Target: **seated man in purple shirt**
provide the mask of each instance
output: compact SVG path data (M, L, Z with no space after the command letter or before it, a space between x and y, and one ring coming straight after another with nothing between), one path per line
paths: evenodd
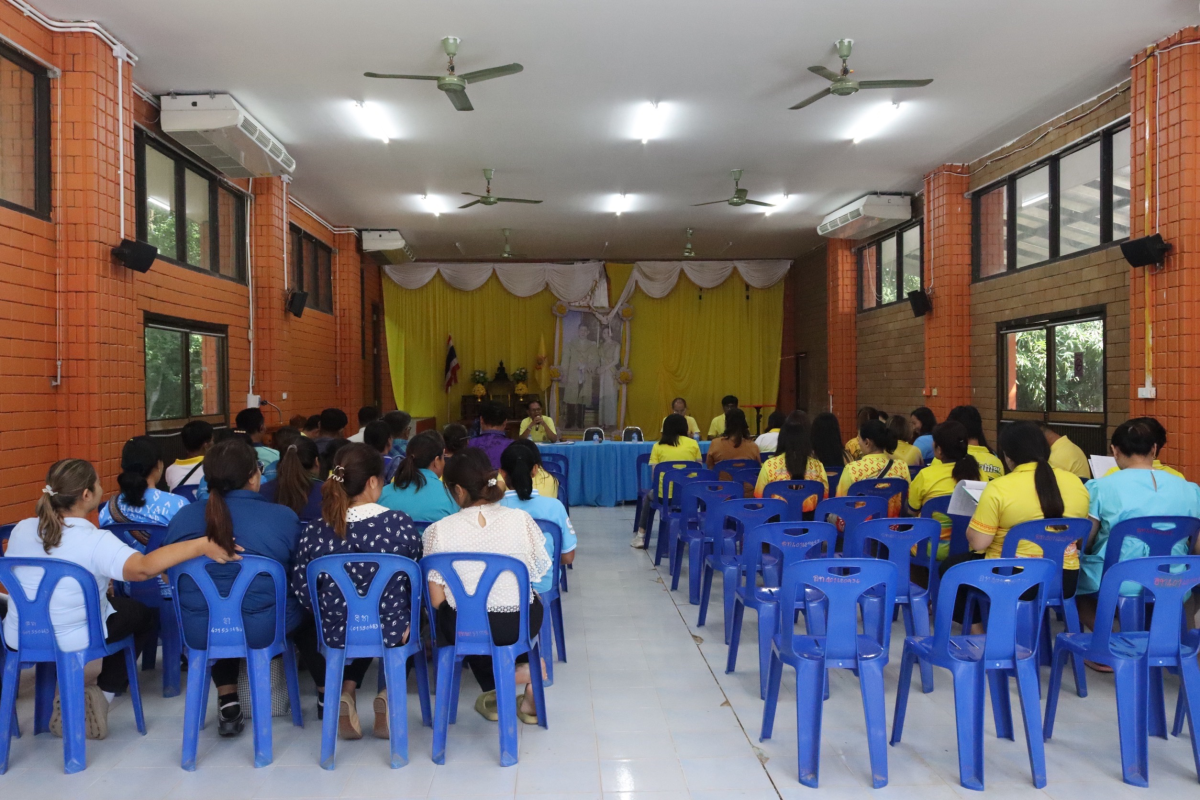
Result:
M482 405L480 411L480 435L470 440L469 446L481 449L487 454L494 468L500 469L501 454L513 440L509 438L505 430L506 420L506 410L497 403L489 401Z

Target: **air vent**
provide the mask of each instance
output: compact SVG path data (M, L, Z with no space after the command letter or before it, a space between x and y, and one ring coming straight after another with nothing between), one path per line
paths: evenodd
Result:
M161 96L161 124L163 131L225 175L236 178L264 177L293 173L296 163L281 144L229 94L206 95Z
M912 198L907 195L868 195L826 216L817 230L820 235L833 238L854 239L867 238L897 225L912 218Z

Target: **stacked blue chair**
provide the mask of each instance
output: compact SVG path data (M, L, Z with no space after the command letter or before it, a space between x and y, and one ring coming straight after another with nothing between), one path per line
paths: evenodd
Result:
M1188 594L1200 584L1200 556L1163 556L1120 561L1104 573L1099 591L1095 633L1060 633L1057 638L1045 713L1044 734L1048 740L1052 736L1063 669L1068 654L1078 661L1085 658L1111 667L1114 674L1123 781L1137 787L1148 787L1148 764L1149 716L1152 710L1151 673L1170 667L1181 672L1180 704L1189 719L1195 768L1200 779L1200 741L1196 724L1200 717L1200 667L1196 664L1200 647L1200 629L1193 628L1182 612ZM1122 587L1131 583L1153 594L1155 608L1148 631L1127 630L1123 624L1119 633L1112 628ZM1177 727L1183 722L1177 715Z
M413 560L394 554L364 554L323 555L309 563L306 573L308 589L315 615L318 643L327 665L325 697L340 697L343 669L348 660L362 658L381 658L380 672L386 676L391 768L400 768L408 763L408 735L406 661L413 657L423 724L432 726L428 672L418 624L410 624L408 642L396 647L385 647L379 612L381 596L395 576L404 575L408 578L411 602L411 623L419 623L423 582L420 568ZM322 575L336 585L346 603L346 625L344 647L338 648L326 645L320 611L320 586ZM325 714L322 726L321 766L328 770L334 769L338 719L336 713ZM348 566L376 565L377 569L366 596L361 595L347 571Z
M735 585L741 564L739 554L745 532L761 524L782 521L787 513L787 504L782 500L745 498L728 500L709 510L705 518L705 527L701 545L704 565L698 622L699 628L705 624L714 570L720 570L723 577L724 631L726 645L731 641Z
M229 658L245 659L250 692L256 768L269 766L273 760L270 671L270 661L276 656L282 656L293 722L296 727L303 727L297 668L293 647L285 636L285 598L288 586L284 567L276 561L263 557L246 555L236 563L240 570L227 595L223 596L206 568L214 562L206 558L193 559L169 569L170 582L177 594L184 578L194 583L202 595L208 608L207 633L205 649L194 648L184 637L184 651L188 661L188 672L181 763L183 770L195 771L199 736L207 712L211 667L214 661ZM245 594L258 575L266 575L274 582L276 618L273 640L264 648L250 648L246 640L242 609ZM184 630L181 607L178 601L175 605L180 631Z
M1021 642L1016 621L1021 603L1033 602L1037 619L1044 613L1047 586L1062 569L1049 559L1022 558L976 560L955 565L943 576L932 636L906 637L902 657L891 741L896 746L901 740L914 663L921 660L950 671L954 681L960 784L967 789L984 790L984 759L983 754L985 678L990 681L997 734L1007 730L1012 739L1011 709L1007 681L1009 673L1015 673L1021 700L1028 749L1034 785L1042 789L1046 784L1044 743L1040 724L1039 681L1036 649ZM951 636L955 600L961 587L969 587L986 595L989 602L987 634ZM1036 600L1020 601L1021 595L1036 587Z
M646 527L646 533L642 549L649 549L655 513L661 514L663 510L664 486L664 475L670 470L688 470L703 469L702 465L693 461L668 461L655 464L651 471L651 484L649 493L647 497L650 504L650 511ZM663 524L660 518L659 537L655 550L655 566L659 565L663 556L667 553L667 540L664 536ZM635 520L635 530L639 520Z
M744 612L748 607L756 612L759 657L760 697L765 699L771 652L771 641L783 619L790 619L797 609L805 614L807 632L812 635L824 635L826 630L823 598L819 592L810 592L800 598L800 605L785 614L780 610L778 581L768 581L762 567L764 546L777 557L778 573L786 573L789 564L800 558L833 558L837 532L834 526L825 522L778 522L758 525L746 531L740 558L742 566L735 577L734 602L726 670L727 674L735 672ZM758 587L756 577L764 572L764 585Z
M106 642L101 622L97 581L89 571L75 564L51 558L6 558L0 558L0 583L12 588L9 598L20 617L20 635L16 641L5 643L16 651L6 656L0 699L0 774L7 772L11 739L15 729L15 711L21 668L36 666L34 735L47 731L53 708L55 683L59 689L63 732L64 770L68 775L86 769L86 743L84 669L90 661L123 652L129 679L129 689L138 731L144 736L146 731L136 666L135 642L132 636L110 644ZM50 600L55 589L62 580L76 581L84 598L89 646L80 651L64 652L59 649L50 614ZM16 573L18 569L41 570L43 574L32 601L21 589Z
M565 636L560 588L563 579L562 572L557 566L561 564L563 541L562 529L554 522L534 518L545 536L549 536L553 544L552 569L558 578L549 590L540 593L544 609L542 624L539 633L539 643L545 646L547 678L546 685L553 685L553 652L552 639L557 641L558 661L566 662Z
M887 499L874 496L860 496L854 497L844 496L828 498L819 503L814 514L815 521L829 521L828 517L833 516L840 521L838 548L840 553L845 536L851 534L858 525L869 519L887 516Z
M797 479L776 481L767 484L763 489L762 497L781 499L788 503L788 512L787 521L800 521L804 519L804 505L811 499L818 503L825 499L825 486L819 481Z
M941 524L933 520L920 518L900 520L885 518L876 518L861 523L846 537L843 555L856 558L885 557L896 566L899 577L895 593L895 603L901 608L907 636L930 636L930 607L928 590L911 581L910 577L913 560L931 572L936 571L936 543L940 540ZM864 601L864 625L867 625L868 609L872 612L872 622L880 628L891 626L892 616L876 616L875 604ZM920 668L923 693L933 692L932 665L921 661ZM878 552L880 548L886 548L886 556ZM918 556L912 556L914 548Z
M527 652L539 726L548 728L540 663L540 643L529 636L529 578L527 566L519 559L495 554L464 552L425 555L421 563L426 582L432 570L440 574L456 602L456 643L438 648L437 687L435 705L432 761L444 765L448 727L456 718L463 657L471 655L491 655L496 686L501 766L518 764L517 699L510 690L515 684L516 657ZM493 643L486 607L488 595L497 579L504 573L510 573L516 580L520 597L520 616L518 637L514 644L502 646ZM473 594L468 592L454 568L455 562L482 563L483 570Z
M726 500L743 498L742 486L734 481L687 481L682 488L678 519L673 519L669 529L668 550L672 592L678 588L684 549L687 549L689 561L689 602L694 605L699 603L702 566L702 540L705 516L708 508Z
M920 517L932 519L935 513L944 515L951 520L951 535L948 547L947 558L957 555L965 554L970 548L966 537L966 533L970 520L969 516L948 513L951 495L929 499L922 504ZM940 586L940 573L936 567L936 555L934 555L935 568L930 571L929 580L930 602L936 609L938 593Z
M673 530L681 524L682 487L687 483L695 481L717 481L716 471L708 470L697 464L693 464L688 468L675 470L671 469L663 471L661 483L660 514L659 532L655 555L655 566L659 565L663 556L669 556Z
M156 612L157 622L155 634L163 649L163 697L179 696L181 690L182 676L181 666L182 642L172 597L164 597L158 577L150 580L120 584L126 594ZM162 545L167 531L166 526L137 523L117 524L113 523L104 528L135 549L145 553L152 552ZM157 647L147 647L142 656L142 670L152 670L156 665ZM145 546L134 536L134 532L143 533L149 538Z
M889 504L891 499L899 495L901 514L907 505L909 481L902 478L876 478L865 480L855 481L849 488L846 496L870 496L883 498Z
M883 671L888 662L891 625L882 626L882 639L866 628L866 634L858 634L858 609L865 596L870 598L890 620L897 575L895 564L875 559L838 558L794 561L784 569L779 596L782 609L803 602L810 589L824 595L827 606L827 630L825 635L798 635L785 619L772 641L766 701L762 718L761 740L771 738L784 662L796 670L798 769L800 783L813 788L818 788L823 694L827 670L837 668L854 670L859 677L865 716L873 784L876 789L886 786L888 780L886 718Z
M638 523L642 515L643 504L649 502L649 496L652 488L651 475L652 471L649 467L650 453L643 453L636 456L635 463L635 483L637 487L637 496L633 526L633 532L636 532ZM654 520L650 518L651 526Z

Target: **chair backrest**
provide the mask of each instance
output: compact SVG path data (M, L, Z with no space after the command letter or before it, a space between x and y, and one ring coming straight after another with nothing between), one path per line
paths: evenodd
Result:
M84 598L90 650L103 645L105 638L100 624L99 591L94 575L84 568L74 563L53 558L26 558L6 557L0 560L0 585L4 585L10 593L8 601L16 607L20 623L18 641L6 641L6 646L19 650L21 661L55 661L57 651L57 644L49 607L52 594L62 580L74 580L78 585ZM28 596L18 578L16 570L42 570L42 576L32 599Z
M686 481L682 487L679 506L681 516L685 523L699 521L701 513L715 508L716 504L733 499L741 499L743 495L742 486L736 482L708 480Z
M824 499L825 487L820 481L806 480L789 480L768 482L763 491L763 497L768 498L783 499L788 505L788 520L797 521L803 519L803 506L814 497L817 503Z
M932 518L933 513L938 513L949 516L948 508L952 496L948 494L942 496L926 499L921 507L920 516L926 518Z
M950 639L955 602L961 586L973 587L988 596L987 633L983 659L991 666L1000 661L1012 662L1016 657L1018 606L1021 595L1033 587L1037 587L1035 619L1040 620L1044 615L1047 587L1056 572L1061 577L1061 567L1048 559L1036 558L1002 558L968 561L952 566L941 578L935 619L933 649L944 654L950 653Z
M779 595L782 609L792 609L805 600L805 588L816 589L826 597L828 603L825 648L825 660L855 660L858 655L858 607L860 598L869 593L878 597L878 586L883 588L883 607L878 611L882 620L892 620L898 573L893 563L876 559L846 558L796 560L784 568ZM782 645L786 652L794 651L795 632L786 612L782 616ZM882 638L876 641L886 654L890 645L891 623L879 626ZM876 633L865 625L865 635Z
M652 478L649 466L650 453L642 453L637 455L635 462L635 467L636 483L639 495L645 491L649 491L652 485Z
M1001 554L1001 558L1016 558L1018 542L1027 541L1043 549L1043 556L1057 564L1058 569L1049 581L1046 597L1047 602L1060 602L1063 596L1062 579L1063 562L1066 549L1075 543L1080 549L1091 533L1092 521L1087 518L1059 518L1027 521L1014 526L1006 533Z
M0 556L3 556L8 541L11 535L12 531L15 527L16 523L9 523L11 524L0 525Z
M1200 525L1200 519L1189 517L1159 516L1131 518L1112 526L1106 547L1103 571L1106 572L1119 561L1125 539L1135 539L1142 542L1149 550L1149 557L1171 556L1174 546L1182 540L1186 540L1188 544L1187 553L1193 552Z
M556 592L560 590L560 584L561 570L558 566L561 564L563 543L563 533L561 527L556 523L545 519L534 518L544 535L549 536L552 547L552 557L550 573L552 578L552 587L551 592Z
M272 643L267 647L272 648L283 643L285 635L285 595L288 590L285 568L275 560L260 556L244 555L240 561L224 565L241 568L227 595L223 596L208 571L208 566L216 563L207 558L196 558L170 568L168 572L172 586L179 588L185 576L194 583L204 599L208 609L208 622L207 650L210 658L243 657L248 648L242 615L242 607L245 595L258 575L266 575L274 582L275 602L275 630Z
M102 528L115 535L125 543L140 552L149 553L161 547L168 531L167 526L141 523L113 523ZM157 608L161 603L161 593L157 577L149 580L126 583L129 596L150 607ZM148 542L144 546L133 534L134 532L143 533L148 537Z
M622 441L627 442L643 442L645 438L641 428L636 426L626 426L622 432Z
M854 558L883 557L877 552L879 544L885 547L887 560L896 565L900 581L896 590L900 597L908 598L912 585L910 579L910 567L913 560L930 570L936 569L936 549L941 535L941 525L936 520L919 518L896 519L892 518L875 518L861 523L844 537L843 555ZM926 591L918 588L918 597ZM911 555L914 547L917 552L916 556Z
M569 459L565 455L557 453L551 453L540 451L540 455L543 467L549 464L555 464L563 474L569 474Z
M731 480L734 474L739 471L753 468L757 470L761 466L758 461L751 459L726 459L715 464L714 469L719 475L729 475Z
M308 563L306 573L308 590L314 612L318 641L325 642L320 609L320 578L323 574L338 588L346 604L345 646L347 658L377 656L383 646L383 632L379 612L382 593L396 575L407 575L410 588L410 632L418 629L423 584L421 570L415 561L400 555L371 553L324 555ZM371 564L378 566L366 594L362 595L348 572L348 568ZM420 638L410 636L410 642Z
M585 430L583 436L583 441L588 442L601 442L605 441L605 434L602 428L596 427L590 427Z
M846 496L869 496L880 497L888 501L899 494L901 500L901 509L907 504L907 496L910 482L902 478L874 478L852 482Z
M752 493L757 483L758 477L761 470L761 466L756 464L754 466L733 471L730 476L730 480L742 483L745 488L747 485ZM723 473L717 471L718 476Z
M827 517L831 515L840 519L843 524L843 534L850 534L857 525L866 520L887 515L887 499L874 496L861 496L855 497L846 496L829 498L818 503L813 519L820 521L827 521Z
M746 531L763 524L784 521L787 513L787 505L785 501L767 498L735 498L723 502L714 509L710 509L705 519L707 532L715 536L719 535L730 541L743 539Z
M427 583L431 571L437 571L454 597L456 606L456 631L455 648L461 654L486 655L491 653L492 637L487 611L487 599L497 579L504 573L511 573L516 580L520 602L517 644L529 642L529 575L525 562L513 557L490 553L466 552L450 552L425 555L420 562ZM483 564L483 570L473 594L468 592L454 566L456 562Z
M781 559L783 569L796 560L834 557L837 530L834 525L824 522L783 521L756 525L746 531L741 555L742 573L738 583L744 578L748 585L753 585L760 570L764 547Z
M560 487L565 487L567 484L567 476L559 464L548 462L544 462L542 466L543 470L556 479Z
M171 493L184 498L190 502L195 502L197 498L198 484L190 484L186 485L177 486Z
M419 534L423 534L429 525L432 524L432 521L420 520L415 520L414 518L413 523Z
M665 472L663 479L663 494L662 505L671 511L678 511L682 500L682 486L693 481L718 481L716 471L705 469L697 464L690 469L674 470Z
M839 468L831 469L826 466L826 474L828 483L831 488L831 492L836 492L836 488L838 485L843 468Z
M1200 582L1200 556L1160 556L1132 559L1116 563L1103 574L1097 604L1097 621L1092 644L1094 649L1108 649L1112 638L1129 632L1113 633L1113 622L1120 591L1124 582L1131 582L1142 587L1154 596L1154 611L1149 625L1147 654L1151 658L1179 657L1181 631L1194 627L1191 618L1184 620L1183 605L1188 595Z
M703 469L703 465L695 461L663 461L653 466L652 473L651 491L654 502L660 503L662 498L662 492L665 488L664 474L669 474L667 470L688 470Z
M951 500L951 494L927 500L923 503L920 516L924 518L933 518L933 514L938 513L943 515L951 520L951 535L947 557L962 554L969 551L969 545L966 538L966 533L971 517L966 515L951 514L947 511Z

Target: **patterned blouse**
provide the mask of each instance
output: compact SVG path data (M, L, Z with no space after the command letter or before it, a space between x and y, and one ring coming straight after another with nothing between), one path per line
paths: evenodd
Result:
M858 481L882 478L901 478L907 482L910 478L907 462L881 453L863 454L858 460L846 465L842 472L836 494L838 496L846 496L852 484ZM888 517L899 517L902 513L902 497L898 493L889 499L888 510Z
M346 539L339 538L330 526L321 519L313 521L301 533L291 570L290 583L292 592L306 610L313 612L307 581L307 567L310 562L320 557L334 554L371 553L397 554L417 561L422 555L422 537L407 514L372 503L350 508L347 515ZM381 597L380 614L385 646L392 647L403 644L405 631L409 624L411 591L407 577L398 575L391 581ZM347 607L341 592L329 577L322 577L319 582L320 614L326 643L333 647L344 647ZM361 592L366 592L378 568L373 564L352 565L348 573Z
M764 495L764 489L770 483L778 481L788 481L794 479L788 471L786 463L786 455L780 455L769 459L765 462L760 472L757 484L755 488L754 496L761 499ZM816 457L810 455L807 461L805 473L801 479L821 482L824 488L826 496L829 496L828 477L823 465ZM803 512L811 512L815 510L817 502L815 497L811 497L804 503Z

